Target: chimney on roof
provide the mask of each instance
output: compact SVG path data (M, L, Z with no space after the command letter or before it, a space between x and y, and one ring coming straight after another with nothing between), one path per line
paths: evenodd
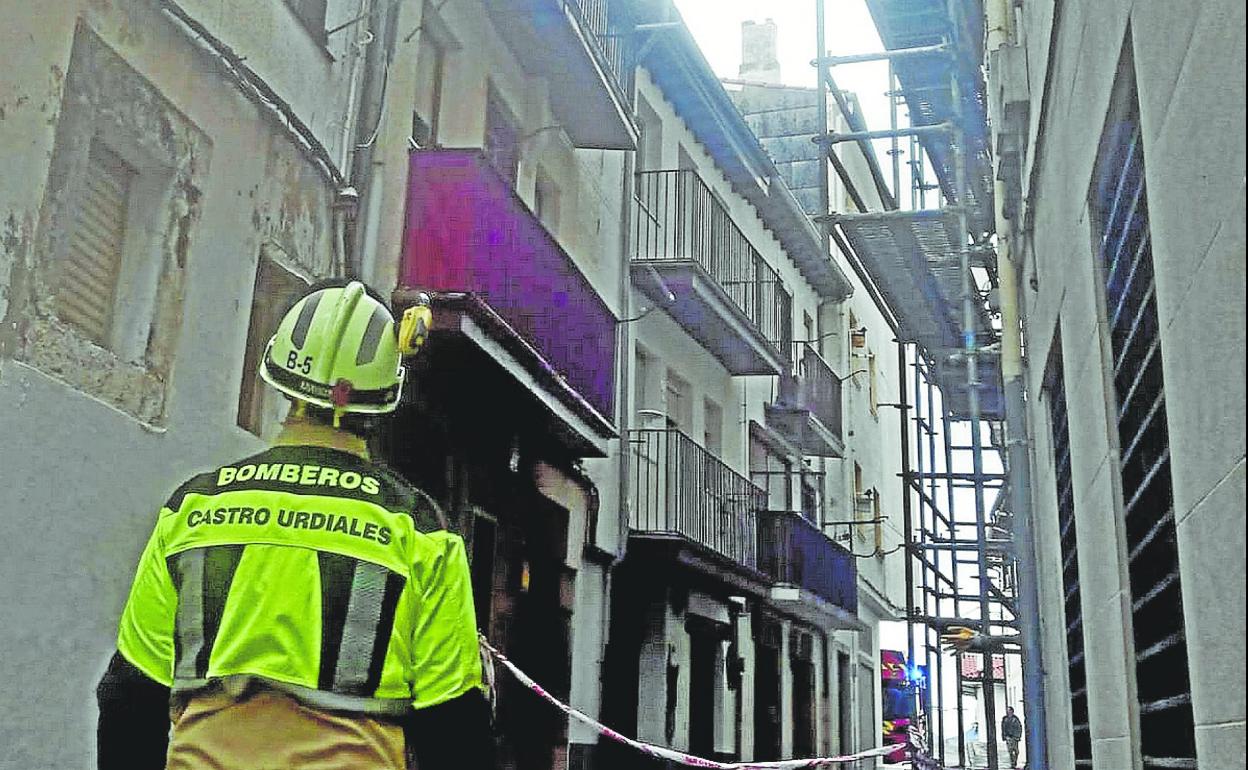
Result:
M740 79L776 84L780 84L780 67L777 57L777 26L772 19L768 18L764 22L744 21L742 25L742 37L741 62L739 73Z

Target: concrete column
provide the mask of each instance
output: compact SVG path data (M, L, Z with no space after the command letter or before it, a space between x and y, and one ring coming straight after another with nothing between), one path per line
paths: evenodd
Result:
M781 623L781 645L779 657L780 699L780 715L781 757L792 757L793 747L793 726L794 722L793 701L793 694L794 684L790 660L792 653L791 635L792 623L784 619Z
M754 755L754 729L753 725L755 704L754 695L756 663L755 658L751 614L747 611L743 611L740 616L739 625L740 630L739 645L740 653L744 661L740 687L737 694L740 705L740 758L751 759Z
M728 689L727 666L727 658L729 643L726 639L717 646L715 661L715 682L714 711L715 715L714 730L714 748L718 754L727 754L735 750L735 728L734 723L735 697Z

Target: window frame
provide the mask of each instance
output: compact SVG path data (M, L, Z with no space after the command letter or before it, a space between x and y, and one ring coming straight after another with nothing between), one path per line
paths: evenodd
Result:
M280 250L270 244L265 244L261 248L254 273L251 306L248 321L237 405L236 425L259 438L271 438L276 426L285 415L280 401L273 401L277 394L260 377L258 371L268 339L272 336L285 313L313 283L311 277L281 256ZM269 292L262 293L262 279L268 270L278 281L284 281L293 288L282 297L275 297Z

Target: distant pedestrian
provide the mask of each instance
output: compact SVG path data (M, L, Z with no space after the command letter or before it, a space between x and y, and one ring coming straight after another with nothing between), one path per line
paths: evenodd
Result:
M1007 707L1007 712L1001 723L1001 729L1009 754L1009 763L1010 768L1016 768L1019 755L1019 748L1023 733L1022 724L1013 707Z

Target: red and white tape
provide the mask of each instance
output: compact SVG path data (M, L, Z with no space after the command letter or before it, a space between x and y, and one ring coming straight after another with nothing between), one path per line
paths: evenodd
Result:
M502 665L522 684L544 700L570 717L588 726L606 738L628 746L647 756L677 762L688 767L709 768L713 770L798 770L802 768L821 768L872 757L883 756L896 750L896 747L882 746L847 755L829 757L775 761L726 763L704 758L630 738L621 734L555 698L496 649L482 635L480 643L487 658Z

